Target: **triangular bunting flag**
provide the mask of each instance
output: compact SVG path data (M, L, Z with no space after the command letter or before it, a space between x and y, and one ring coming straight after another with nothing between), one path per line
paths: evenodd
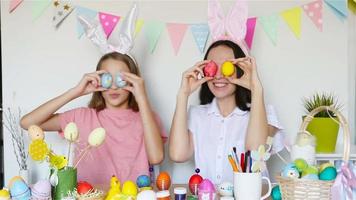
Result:
M208 24L192 24L190 28L193 36L200 52L203 53L205 49L206 44L209 34L209 28Z
M188 26L187 24L173 23L167 23L167 28L170 38L172 45L173 46L175 55L177 55L181 44Z
M19 5L20 4L24 1L22 0L11 0L9 6L9 11L10 13L16 9Z
M81 16L88 20L93 20L97 15L97 11L83 7L77 5L75 11L76 9L77 19L78 19L78 16ZM84 29L82 25L78 20L77 22L77 28L78 38L80 38L83 34L84 33Z
M120 16L118 16L112 15L107 13L99 12L99 16L100 22L107 37L108 39L116 25L119 21L120 20Z
M303 5L302 7L305 13L312 21L319 30L322 31L323 25L323 18L322 16L323 4L322 0L316 0L316 1Z
M348 0L348 7L355 15L356 13L356 0Z
M301 32L301 8L299 7L294 7L296 8L289 9L282 12L281 15L282 17L288 25L289 27L293 32L298 39L300 38Z
M144 20L140 19L139 18L136 22L135 30L134 35L135 36L140 32L144 23Z
M277 14L269 16L263 16L258 18L258 20L262 26L267 35L270 39L274 45L276 45L277 39L277 33L278 23L279 19Z
M164 29L164 23L159 21L151 21L147 23L146 22L145 30L145 34L148 40L149 44L149 49L151 53L153 52L155 48L159 38L161 34L163 29Z
M335 15L336 15L341 19L343 19L347 17L347 4L346 0L324 0L329 7L331 8Z
M55 28L58 28L62 22L73 10L73 8L71 4L67 1L56 0L52 2L53 11L53 15L52 22Z
M32 4L32 10L33 20L36 20L45 10L50 4L51 2L51 0L40 0L36 1L33 1Z
M251 18L248 18L246 25L247 25L247 30L245 38L245 41L249 49L251 49L254 36L256 21L257 18L255 17Z

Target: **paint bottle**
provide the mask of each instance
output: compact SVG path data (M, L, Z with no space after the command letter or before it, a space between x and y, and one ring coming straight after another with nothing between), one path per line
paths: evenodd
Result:
M178 187L174 188L174 190L175 200L186 200L187 189L184 187Z

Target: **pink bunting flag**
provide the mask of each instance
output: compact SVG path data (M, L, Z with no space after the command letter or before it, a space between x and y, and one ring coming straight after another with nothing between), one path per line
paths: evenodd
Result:
M175 55L177 55L186 31L188 27L188 25L187 24L169 23L167 23L167 28L171 41L172 45L174 49Z
M251 18L248 18L247 23L246 21L247 29L246 35L245 37L245 41L249 49L251 49L254 36L256 21L257 18L255 17Z
M121 17L105 13L99 12L99 16L100 22L102 26L107 37L108 39L114 29L116 25L119 21Z
M322 0L317 0L310 3L303 5L302 7L307 16L308 16L319 30L322 31L323 27L323 21L322 14L323 4Z
M20 4L24 1L22 0L11 0L9 6L9 11L10 13L16 9L19 5Z

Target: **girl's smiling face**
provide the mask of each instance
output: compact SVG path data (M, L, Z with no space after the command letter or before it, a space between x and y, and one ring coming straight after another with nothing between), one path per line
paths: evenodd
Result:
M130 93L128 91L117 87L115 83L116 81L116 76L121 72L130 72L128 67L124 62L117 60L112 59L108 59L104 61L103 61L101 65L100 70L104 70L109 73L110 73L113 79L111 86L109 89L102 92L102 95L105 101L106 107L109 108L124 108L124 109L128 108L128 102Z
M218 65L218 69L217 74L216 74L214 79L209 81L207 83L210 90L216 98L224 98L229 97L234 95L236 89L236 85L231 83L222 75L221 71L221 67L224 62L234 58L234 54L232 49L226 46L222 45L221 45L211 49L207 57L208 60L212 60ZM236 78L237 77L236 73L236 69L232 77Z

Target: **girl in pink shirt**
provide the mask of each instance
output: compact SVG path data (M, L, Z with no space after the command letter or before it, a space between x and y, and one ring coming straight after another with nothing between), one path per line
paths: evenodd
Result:
M21 125L25 130L31 125L39 125L44 131L57 131L61 134L65 127L69 122L73 122L77 124L80 134L79 140L83 142L87 141L88 135L94 129L98 127L103 127L106 131L106 141L100 146L90 151L91 156L89 156L78 165L78 180L87 181L94 184L108 184L111 176L116 175L120 181L133 180L134 182L139 175L149 175L149 164L158 164L164 159L163 142L163 133L158 116L152 111L146 92L143 79L141 78L137 65L131 57L125 54L115 52L106 54L99 60L96 71L92 73L85 74L78 85L59 96L45 103L26 115L21 120ZM91 93L93 94L90 102L88 108L78 108L62 113L54 113L64 105L74 99ZM113 79L113 84L107 89L102 87L100 76L105 73L109 73ZM122 88L118 88L115 83L119 73L128 84Z

